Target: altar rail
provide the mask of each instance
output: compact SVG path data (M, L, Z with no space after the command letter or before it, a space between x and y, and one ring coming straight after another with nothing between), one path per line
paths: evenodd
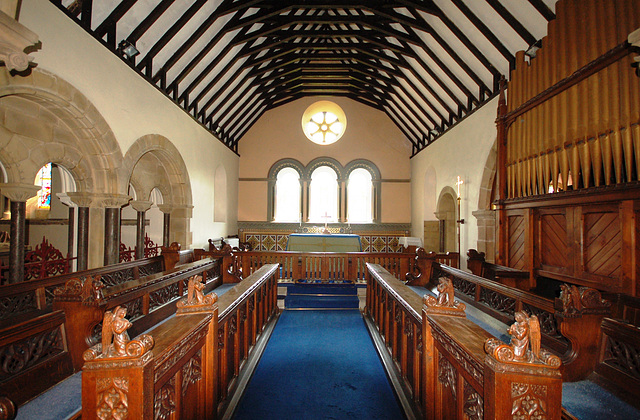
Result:
M436 315L428 312L427 306L422 304L418 295L380 266L369 264L368 269L372 280L368 282L366 312L373 320L385 341L387 350L391 354L413 400L421 408L423 419L452 419L475 418L511 419L521 415L525 417L537 415L551 419L561 419L561 375L557 368L537 363L523 363L500 361L485 351L485 342L492 336L464 316Z
M188 278L195 275L202 275L206 282L205 291L211 291L220 284L220 261L208 259L188 264L181 265L176 268L125 282L100 290L97 277L91 277L81 280L74 278L68 280L63 286L56 290L53 308L64 310L67 318L67 335L74 368L78 371L82 366L82 354L89 347L98 342L105 312L119 306L125 306L132 325L131 334L137 335L175 313L175 302L186 293Z
M432 284L437 284L440 277L446 277L452 280L458 298L474 306L502 322L508 324L512 323L516 312L524 310L530 315L537 316L541 328L543 345L562 357L563 364L562 371L564 381L576 381L586 378L594 369L597 362L600 331L600 324L603 318L610 314L610 305L602 300L599 293L593 289L584 288L580 289L574 287L566 298L568 302L557 299L547 299L526 291L504 285L443 264L435 263L432 273Z
M142 349L141 353L122 357L105 357L101 355L101 345L96 345L85 353L86 362L83 369L82 414L83 419L94 419L113 416L119 418L190 418L209 419L222 418L225 409L224 400L235 383L240 367L266 324L277 311L276 301L277 285L277 265L270 265L259 270L222 296L219 301L214 298L204 305L181 308L177 315L148 332L153 341L141 336L130 342Z
M276 263L280 265L279 280L292 281L314 281L318 280L333 281L364 282L366 278L366 263L380 264L397 278L404 281L407 274L419 270L419 266L431 261L439 262L457 267L459 254L455 253L423 253L419 255L394 253L373 253L359 252L337 253L281 251L275 252L249 251L234 253L238 265L244 275L251 274L256 270L266 264Z

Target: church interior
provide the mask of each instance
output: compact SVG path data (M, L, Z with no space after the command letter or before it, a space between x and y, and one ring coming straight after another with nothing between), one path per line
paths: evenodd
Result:
M442 419L630 419L640 414L640 0L374 0L363 2L325 0L0 0L0 420L81 418L244 419Z

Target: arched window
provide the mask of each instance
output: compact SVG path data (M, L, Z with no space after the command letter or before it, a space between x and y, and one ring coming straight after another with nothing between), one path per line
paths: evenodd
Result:
M301 214L300 203L301 192L300 177L298 172L294 169L290 167L285 167L279 171L276 178L275 197L275 222L299 222Z
M311 173L311 181L309 191L310 196L309 207L309 221L314 222L329 223L338 221L338 193L339 191L336 172L328 166L320 166Z
M359 168L354 170L349 174L347 190L347 220L351 223L371 223L373 220L373 190L372 177L370 172L363 168Z

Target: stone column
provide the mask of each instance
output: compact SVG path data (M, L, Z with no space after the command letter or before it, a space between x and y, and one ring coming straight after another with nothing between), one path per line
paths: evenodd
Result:
M82 271L88 269L89 237L89 209L92 205L94 198L92 194L75 192L71 192L66 194L70 202L78 207L78 225L76 237L77 239L77 249L76 254L77 258L76 263L76 271Z
M170 243L170 237L171 215L171 211L173 210L173 206L169 204L162 204L158 206L159 210L163 213L163 242L162 246L169 247Z
M129 203L137 213L137 219L135 259L140 259L144 258L144 250L145 228L145 215L146 211L150 209L153 204L153 201L142 201L136 200Z
M10 250L10 258L9 283L17 283L24 281L24 268L26 237L26 201L37 194L40 187L30 184L10 183L0 184L0 189L3 194L11 200Z
M495 262L495 241L496 219L496 211L490 210L478 210L471 213L477 220L478 234L477 251L485 253L485 258L487 262Z
M338 180L338 222L343 223L347 223L347 190L346 192L347 184L347 180L343 178Z
M57 195L62 203L67 206L69 210L68 223L67 258L73 258L74 254L75 240L75 206L74 204L66 193L58 193ZM71 271L72 265L70 264L69 270Z
M130 196L117 194L111 195L104 195L101 200L101 205L105 210L105 229L104 252L104 265L118 264L119 260L120 234L121 211L121 207L127 204L131 200Z
M302 201L301 206L302 218L301 222L305 223L309 221L309 191L310 179L306 178L301 178L300 181L302 186L301 193L301 199Z
M171 221L172 227L172 233L173 241L180 243L182 245L182 249L188 249L192 241L192 234L190 228L190 220L192 216L193 205L174 205L173 210L171 213L172 217Z

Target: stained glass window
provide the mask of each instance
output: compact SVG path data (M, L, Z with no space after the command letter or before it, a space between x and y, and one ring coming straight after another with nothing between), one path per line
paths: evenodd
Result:
M38 193L38 208L43 209L50 209L51 203L51 163L48 163L40 169L36 177L36 185L40 185L42 187Z

